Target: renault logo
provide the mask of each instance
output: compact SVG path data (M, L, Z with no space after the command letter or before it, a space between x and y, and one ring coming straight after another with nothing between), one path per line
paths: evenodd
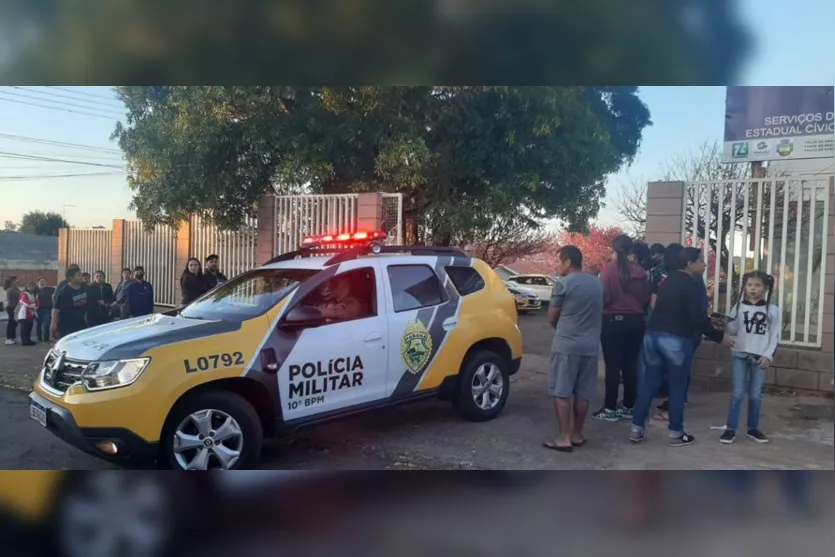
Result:
M45 371L45 377L48 382L51 382L54 378L57 372L61 371L64 365L65 358L66 352L61 352L53 361L47 368Z

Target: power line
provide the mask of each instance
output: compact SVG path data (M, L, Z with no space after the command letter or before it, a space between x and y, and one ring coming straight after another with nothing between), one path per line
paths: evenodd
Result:
M87 177L92 176L112 176L125 174L118 172L101 172L97 173L85 173L63 174L34 175L22 176L0 176L0 181L5 180L20 180L39 179L62 178Z
M124 108L124 106L112 105L109 106L103 103L101 99L93 99L79 98L69 95L58 93L51 91L43 91L33 88L35 87L15 86L10 86L13 88L22 91L39 95L45 95L49 97L57 97L63 99L68 99L72 101L86 103L94 106L81 106L87 108L100 110L121 112ZM60 101L63 103L70 104L65 101Z
M122 154L121 150L117 149L98 147L90 145L58 141L31 137L0 133L0 139L8 139L8 140L24 142L58 146L82 150L95 151L110 153Z
M30 155L20 153L16 153L4 151L0 151L0 156L13 159L32 160L51 162L58 162L62 163L92 166L108 168L114 168L124 170L124 166L120 166L81 161L75 161Z
M102 115L79 111L70 109L32 103L13 99L4 98L0 95L0 100L10 102L55 110L65 112L80 114L88 116L106 119L112 121L117 119L114 117L102 116ZM0 94L9 94L7 93L0 92Z
M15 96L40 102L52 103L63 106L67 106L89 110L94 110L102 114L117 114L121 116L121 114L117 109L101 108L87 105L72 103L61 100L55 100L48 98L33 97L31 93L43 95L50 95L53 93L42 93L38 91L29 91L16 86L12 87L23 91L27 94L3 91L3 94Z
M93 93L84 91L80 91L63 87L53 86L44 86L44 87L63 91L72 93L74 94L87 96L100 99L107 99L113 101L119 101L118 97L114 96L110 96L98 94Z
M99 96L91 97L78 97L74 91L70 94L62 94L61 92L47 91L43 91L34 87L15 87L53 96L60 97L80 102L91 103L99 107L121 110L125 108L121 100L115 97L109 99L113 104L109 106L103 103L104 98ZM53 88L51 87L43 86L42 88ZM60 91L64 91L62 88Z

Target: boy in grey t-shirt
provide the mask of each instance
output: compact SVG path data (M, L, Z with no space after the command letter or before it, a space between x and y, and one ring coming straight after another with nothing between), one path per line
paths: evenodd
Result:
M561 277L555 284L548 312L549 321L556 329L551 351L549 371L549 394L553 397L560 431L559 439L545 441L544 447L568 453L586 442L582 430L592 399L596 396L597 375L604 296L603 285L598 278L582 271L583 259L581 251L575 246L564 246L558 253L558 273Z

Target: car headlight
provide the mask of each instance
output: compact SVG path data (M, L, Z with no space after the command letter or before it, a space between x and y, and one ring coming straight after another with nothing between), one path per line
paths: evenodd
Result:
M140 376L150 361L150 358L131 359L96 362L91 363L84 372L81 379L83 386L89 391L97 391L127 386L135 382Z

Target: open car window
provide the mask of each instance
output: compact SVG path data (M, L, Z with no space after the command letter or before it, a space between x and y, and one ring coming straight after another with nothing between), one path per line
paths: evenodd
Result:
M317 269L258 269L234 278L197 299L182 310L179 315L186 318L203 319L214 319L242 321L263 315L302 283L317 273Z

